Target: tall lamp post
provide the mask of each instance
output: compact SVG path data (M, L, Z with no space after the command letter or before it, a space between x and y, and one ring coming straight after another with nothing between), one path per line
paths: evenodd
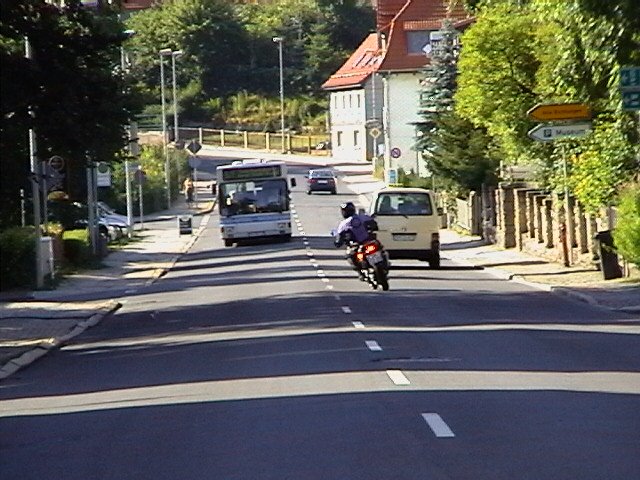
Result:
M164 58L166 56L172 55L172 50L169 48L159 50L160 64L161 99L163 146L163 152L165 160L165 184L167 199L167 208L171 208L170 174L170 168L167 147L167 132L166 115L165 92Z
M176 71L176 58L184 53L181 49L176 51L172 51L171 55L172 57L172 75L173 97L174 123L174 142L177 144L179 137L178 110L177 105L177 94Z
M280 93L280 102L281 124L281 139L282 153L285 153L285 142L284 119L284 94L283 71L283 37L273 37L273 42L278 43L279 53L279 75L280 83L279 87Z

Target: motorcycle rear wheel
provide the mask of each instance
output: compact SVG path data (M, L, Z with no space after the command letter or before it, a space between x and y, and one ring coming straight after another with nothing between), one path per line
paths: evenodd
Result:
M375 269L375 279L377 283L381 286L383 291L385 291L389 290L389 285L387 275L385 270L383 266L382 265L378 265Z

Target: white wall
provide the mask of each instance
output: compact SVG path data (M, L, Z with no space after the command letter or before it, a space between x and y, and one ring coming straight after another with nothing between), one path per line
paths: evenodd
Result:
M331 92L330 97L330 109L332 154L334 158L350 161L365 161L367 157L367 134L365 126L366 116L366 105L367 101L364 88Z
M400 149L401 155L398 159L391 159L391 168L403 168L409 170L419 168L419 172L424 173L425 167L422 160L418 161L418 154L413 148L415 141L416 129L414 124L420 120L418 113L420 87L419 82L421 78L420 73L403 73L385 74L388 82L388 113L390 149L396 148Z

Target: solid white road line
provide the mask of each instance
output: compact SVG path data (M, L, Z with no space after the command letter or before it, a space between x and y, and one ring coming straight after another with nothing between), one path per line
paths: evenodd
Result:
M378 343L376 341L372 340L367 340L369 341L365 341L366 346L368 347L370 351L382 351L382 349Z
M423 413L422 416L436 436L440 438L448 438L455 437L455 435L449 427L440 416L436 413Z
M354 327L360 329L364 329L365 327L365 326L362 322L358 321L357 321L352 322L352 323Z
M340 307L342 308L343 313L347 314L351 314L352 312L350 308L351 307L345 306Z
M387 370L386 372L389 377L393 382L394 384L399 385L410 385L410 382L406 376L399 370Z

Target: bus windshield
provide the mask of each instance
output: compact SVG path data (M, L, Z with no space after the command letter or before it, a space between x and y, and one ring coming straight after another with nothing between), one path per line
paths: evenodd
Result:
M220 208L220 212L222 216L229 216L247 214L278 212L283 212L289 210L289 200L286 179L281 178L279 179L253 180L224 183L219 186L221 203Z

